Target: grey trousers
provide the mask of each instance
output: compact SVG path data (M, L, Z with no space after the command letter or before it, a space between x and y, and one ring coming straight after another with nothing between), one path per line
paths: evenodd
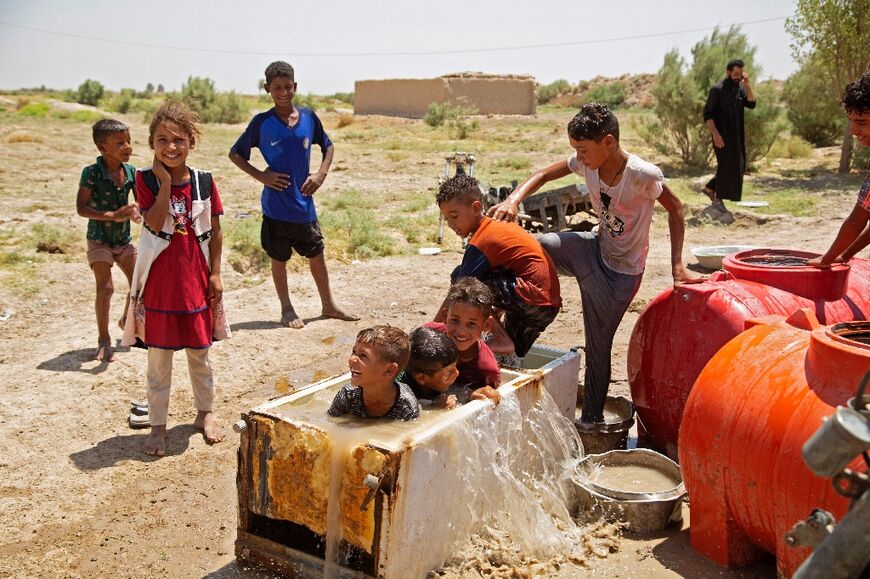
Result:
M172 372L173 351L149 346L148 351L146 376L147 386L147 396L149 407L149 421L151 426L159 426L166 425L170 395ZM194 403L197 410L206 412L211 411L215 392L211 367L208 358L209 347L201 349L185 349L192 388L194 395Z
M540 243L554 261L560 273L574 275L580 288L585 339L585 354L584 398L581 422L600 422L604 421L603 412L611 377L611 355L614 336L627 309L640 286L643 274L632 275L615 272L603 263L598 238L590 232L564 232L546 234L539 237Z

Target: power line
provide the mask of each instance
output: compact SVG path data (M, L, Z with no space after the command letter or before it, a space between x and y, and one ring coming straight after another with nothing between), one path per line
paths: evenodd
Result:
M483 53L588 45L654 38L712 30L720 26L711 26L657 33L598 39L579 40L575 41L496 47L435 50L348 53L344 52L315 53L303 52L272 52L191 47L144 43L89 36L45 29L0 21L0 25L57 36L136 47L205 53L256 56L274 56L278 55L298 57L370 57L448 55ZM787 16L778 16L769 18L733 23L736 26L741 26L785 20Z

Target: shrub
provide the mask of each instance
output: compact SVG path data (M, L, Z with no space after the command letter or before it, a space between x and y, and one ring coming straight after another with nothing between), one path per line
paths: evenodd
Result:
M808 158L812 155L813 149L812 145L800 137L795 135L782 139L778 139L774 142L766 157L773 158L800 159Z
M213 80L207 78L189 77L187 83L182 86L181 98L195 111L199 114L204 123L238 123L245 119L248 114L247 108L240 96L234 92L219 94L215 91Z
M78 103L92 106L97 106L105 91L104 86L98 81L90 79L86 79L78 88L78 96L77 101Z
M608 83L601 84L594 86L584 94L583 100L584 104L594 102L602 103L614 108L619 106L624 102L626 94L626 83L623 81L616 81Z
M427 112L423 119L430 127L438 127L446 124L449 134L453 137L461 140L467 138L475 130L480 126L477 120L469 121L468 117L477 113L476 109L469 107L455 106L445 103L440 103L432 102Z
M354 116L350 114L341 113L338 118L337 127L342 128L351 125L355 120Z
M559 79L551 83L544 85L538 85L536 88L537 99L539 104L546 104L558 96L571 90L571 85L566 79Z
M34 102L25 105L17 111L20 115L32 117L39 117L39 118L47 116L51 106L47 103L41 102Z
M432 127L443 126L446 116L446 110L449 106L444 103L432 102L429 106L427 112L424 116L423 119L426 124Z
M817 59L810 57L803 64L800 69L788 78L784 86L783 97L788 109L787 116L793 127L792 132L817 146L830 146L838 142L842 134L845 117L836 99L828 98L831 84L827 71L817 63Z
M744 128L745 132L747 164L755 162L766 156L779 134L785 130L787 124L782 114L782 109L777 103L777 96L771 83L760 83L752 89L757 103L755 108L745 114Z
M354 92L336 92L328 98L331 98L343 102L347 104L353 105L354 99Z

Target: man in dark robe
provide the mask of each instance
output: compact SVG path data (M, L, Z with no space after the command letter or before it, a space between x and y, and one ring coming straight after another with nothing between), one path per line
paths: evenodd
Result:
M715 175L702 190L714 204L723 207L722 199L737 201L741 200L743 179L746 167L746 153L744 127L744 108L754 109L756 102L742 60L732 60L726 65L727 73L725 78L710 89L704 110L704 120L711 134L717 161L717 170Z

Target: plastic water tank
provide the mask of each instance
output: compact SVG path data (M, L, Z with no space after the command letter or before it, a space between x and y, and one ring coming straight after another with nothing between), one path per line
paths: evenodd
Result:
M723 260L724 271L716 272L704 283L671 288L656 296L639 316L630 339L628 355L628 375L633 399L639 420L639 434L642 442L660 448L672 458L677 459L677 439L684 406L693 385L704 366L723 345L743 330L745 319L775 314L787 316L801 308L811 308L822 324L870 319L870 260L854 259L847 265L838 264L826 270L804 265L806 259L818 255L797 250L756 249L734 253Z
M721 348L703 369L688 399L679 434L679 454L684 480L691 502L691 547L721 565L738 566L750 563L765 551L776 554L779 576L790 577L811 550L786 546L785 533L796 523L807 518L814 507L827 510L840 520L848 510L848 499L836 493L830 479L817 476L804 464L801 451L805 442L838 405L846 405L870 365L870 322L850 322L821 327L811 310L800 310L787 319L775 317L746 322L751 327ZM857 458L849 465L853 470L867 471L862 459Z

